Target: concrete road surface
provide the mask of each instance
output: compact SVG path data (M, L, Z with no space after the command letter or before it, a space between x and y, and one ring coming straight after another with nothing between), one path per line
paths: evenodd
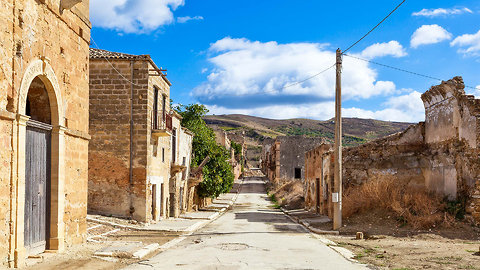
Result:
M307 232L299 225L289 220L281 211L274 209L265 192L264 182L259 178L247 178L244 182L239 196L232 209L219 218L187 238L175 246L146 261L131 265L125 269L219 269L223 270L238 269L368 269L364 266L352 263Z

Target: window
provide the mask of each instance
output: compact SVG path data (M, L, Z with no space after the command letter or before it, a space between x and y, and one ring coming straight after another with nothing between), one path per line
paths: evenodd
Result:
M295 168L294 171L295 179L301 179L301 168Z
M165 162L165 148L162 148L162 162Z
M162 95L162 119L165 120L166 114L166 96L164 95Z
M153 122L152 127L153 129L157 129L159 128L158 107L158 88L154 87L154 92L153 109Z
M177 141L176 143L177 138L176 131L178 130L174 129L173 128L172 135L172 162L175 163L176 161L176 145Z

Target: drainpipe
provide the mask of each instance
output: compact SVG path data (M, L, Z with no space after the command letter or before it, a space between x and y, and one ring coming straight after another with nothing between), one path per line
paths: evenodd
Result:
M134 211L133 202L133 155L134 157L133 148L133 133L134 129L133 116L133 112L134 90L134 62L132 59L131 64L131 86L130 99L131 97L130 106L130 144L129 151L130 149L129 168L129 173L130 195L130 214L132 215Z
M16 154L17 152L15 148L15 136L16 121L12 119L11 148L11 161L10 165L11 171L10 178L10 199L9 232L9 243L8 264L11 269L15 266L14 249L15 251L15 241L16 223L14 222L15 216L14 212L16 209L14 205L16 197L15 190L15 183L14 179L15 173L14 167ZM12 46L16 46L15 41L15 15L16 1L14 0L12 10L13 19L12 24ZM12 95L15 91L15 54L12 57ZM13 100L15 100L13 96Z

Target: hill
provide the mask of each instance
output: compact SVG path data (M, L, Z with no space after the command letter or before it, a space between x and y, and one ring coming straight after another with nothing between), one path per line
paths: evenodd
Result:
M249 153L248 160L252 161L256 160L263 141L268 138L275 138L278 136L284 136L303 135L311 137L323 137L332 143L334 139L334 123L333 119L325 121L306 119L297 119L279 120L263 118L245 115L233 114L235 115L209 115L203 118L207 124L214 129L222 129L231 134L244 134ZM345 146L353 146L358 145L405 130L412 123L390 122L370 119L348 118L343 118L343 142Z

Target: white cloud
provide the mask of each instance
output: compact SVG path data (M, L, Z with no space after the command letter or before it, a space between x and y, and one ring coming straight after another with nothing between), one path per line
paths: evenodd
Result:
M196 16L192 17L188 16L184 16L186 17L178 17L177 20L178 23L185 23L189 21L196 20L202 20L205 18L201 16Z
M425 113L423 103L421 99L421 93L414 91L409 94L390 98L382 105L385 109L374 111L367 110L356 108L346 108L342 110L345 117L349 117L368 118L388 121L411 122L413 123L425 120Z
M413 13L412 16L416 16L435 17L453 15L457 15L467 13L474 13L469 9L465 7L463 8L454 8L446 9L442 8L432 9L422 9L421 11Z
M362 51L361 55L363 58L372 59L378 57L389 56L398 57L396 58L402 57L408 55L403 47L398 41L393 40L387 43L377 43L372 45L368 47L364 50Z
M414 33L411 38L411 47L416 48L422 45L433 44L441 42L446 40L450 40L452 38L452 34L437 24L431 25L424 25L417 29Z
M206 106L209 110L209 114L214 114L218 115L223 114L242 114L251 115L273 119L307 118L314 119L329 119L333 117L335 112L335 102L322 102L320 103L309 104L300 106L290 105L274 105L255 108L247 109L237 109L227 108L223 106L216 105Z
M329 119L334 116L335 72L333 68L317 77L285 89L281 89L286 85L303 80L332 65L335 61L335 52L328 49L326 44L310 43L298 43L280 44L276 42L261 42L244 39L234 39L228 37L211 44L209 51L209 61L213 66L206 71L207 80L193 90L192 96L202 103L206 104L211 114L245 114L276 119L300 118ZM371 111L352 107L344 109L345 115L351 117L375 118L383 120L416 122L423 119L424 113L420 93L405 89L397 89L393 82L378 80L377 72L369 67L368 63L344 57L342 90L343 98L352 102L361 101L374 97L387 98L385 102L378 103L379 111Z
M375 111L367 110L354 107L342 109L342 117L350 117L382 120L386 121L407 122L415 123L420 121L424 121L425 114L423 104L420 97L421 93L414 91L408 94L389 98L385 103L381 104L382 109ZM334 117L335 112L334 108L335 102L321 102L319 103L299 105L274 105L248 109L244 108L238 109L234 109L216 105L207 106L210 111L209 113L218 115L223 114L244 114L275 119L305 118L326 120Z
M120 32L131 33L142 33L154 31L161 26L173 23L174 19L173 11L184 4L184 0L101 0L90 0L90 14L92 23L95 27L99 27L109 29L113 29Z
M459 49L460 53L476 55L480 55L480 29L477 33L473 34L465 34L458 37L453 40L450 44L452 46L467 47L463 49Z
M264 43L245 39L234 39L227 37L212 44L209 51L212 55L209 59L213 66L205 82L194 89L193 95L202 102L215 100L224 97L256 96L261 95L277 99L289 99L295 97L310 97L309 102L315 102L311 99L330 100L334 98L335 76L334 68L312 79L290 87L285 87L314 75L335 63L335 51L327 50L325 44L311 43L299 43L279 44L275 42L268 42ZM377 75L376 71L368 67L368 63L345 57L344 61L343 78L343 93L345 98L361 99L379 95L390 94L395 90L395 85L391 82L377 81Z

